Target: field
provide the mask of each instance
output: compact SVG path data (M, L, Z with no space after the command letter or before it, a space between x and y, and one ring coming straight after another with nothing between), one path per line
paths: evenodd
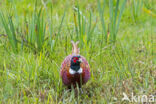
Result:
M144 102L149 102L152 104L156 103L156 0L0 0L0 104L14 104L19 103L23 104L32 103L39 104L37 103L68 104L84 104L88 103L99 104L136 104ZM63 84L60 75L60 70L61 64L65 57L72 53L72 49L71 40L79 41L80 54L85 57L90 65L91 71L91 77L87 84L82 86L83 93L78 91L77 94L73 88L70 92ZM130 100L121 101L125 93ZM144 94L146 97L142 98ZM133 98L135 96L135 101Z

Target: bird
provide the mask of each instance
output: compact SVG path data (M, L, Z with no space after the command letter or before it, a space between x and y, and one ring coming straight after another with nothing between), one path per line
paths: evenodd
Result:
M79 50L78 45L79 41L76 42L72 41L71 40L72 46L72 53L65 58L61 65L60 75L62 79L63 84L69 88L70 89L71 89L73 85L73 88L76 88L78 86L80 89L82 86L82 85L87 83L90 78L90 67L87 61L84 56L80 55L80 48Z

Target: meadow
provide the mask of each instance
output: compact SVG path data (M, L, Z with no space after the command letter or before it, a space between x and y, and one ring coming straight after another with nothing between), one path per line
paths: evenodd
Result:
M14 104L19 103L23 104L32 103L36 104L40 103L63 104L118 104L138 104L140 98L137 98L137 102L129 101L122 101L124 92L131 99L132 93L136 96L147 95L148 97L151 95L156 96L156 0L0 0L0 104ZM91 77L87 84L82 87L84 93L75 93L75 90L69 91L63 84L60 75L60 70L61 64L65 57L72 53L72 49L71 40L79 41L80 54L85 57L90 65L91 71Z

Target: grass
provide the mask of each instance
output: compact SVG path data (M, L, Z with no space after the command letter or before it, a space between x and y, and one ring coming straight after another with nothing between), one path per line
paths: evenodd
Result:
M127 0L125 0L123 1L120 9L119 8L120 0L117 0L116 2L116 6L113 6L113 1L111 0L109 0L109 23L107 28L107 32L106 29L106 25L103 12L105 11L105 2L107 1L103 0L104 4L103 3L103 8L101 8L101 4L99 0L98 1L98 7L101 20L101 22L103 30L104 37L102 38L105 38L105 42L108 43L109 43L109 40L112 44L112 42L115 43L117 34L119 28L119 24L121 19L122 14L124 10L124 8L126 4ZM112 9L115 7L115 10ZM117 15L119 14L119 16ZM118 16L118 19L117 17Z
M8 37L10 44L12 47L14 52L17 52L18 50L17 40L16 37L15 30L11 17L8 16L8 21L6 21L6 20L3 13L0 13L0 15L3 26L4 27Z
M37 2L29 0L18 1L16 0L5 0L4 2L0 1L0 78L0 103L60 103L58 104L67 103L102 103L106 104L110 103L117 104L125 103L126 104L131 102L126 101L122 101L124 91L131 99L132 91L136 96L141 95L154 95L156 87L156 47L155 49L156 41L155 30L156 20L154 15L156 14L156 4L155 0L149 0L148 3L144 0L141 5L134 1L126 0L121 1L117 0L98 0L97 2L90 0L83 1L81 0L76 2L63 0L44 1L42 0ZM83 86L84 94L78 93L76 95L73 89L70 93L63 84L59 74L61 63L67 55L71 54L72 47L70 41L73 40L79 40L80 42L79 46L81 55L85 56L89 63L91 68L91 78L86 85ZM109 32L110 38L107 37Z

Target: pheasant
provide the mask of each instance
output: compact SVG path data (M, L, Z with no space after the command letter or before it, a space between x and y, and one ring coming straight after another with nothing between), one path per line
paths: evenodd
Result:
M76 43L73 41L71 41L73 47L72 50L72 54L68 55L64 60L62 63L60 73L62 80L62 81L64 84L65 85L69 88L71 88L72 85L74 88L78 85L80 89L83 83L84 85L90 78L90 69L89 65L87 61L84 57L80 55L80 50L79 52L78 43L80 42L76 42Z

